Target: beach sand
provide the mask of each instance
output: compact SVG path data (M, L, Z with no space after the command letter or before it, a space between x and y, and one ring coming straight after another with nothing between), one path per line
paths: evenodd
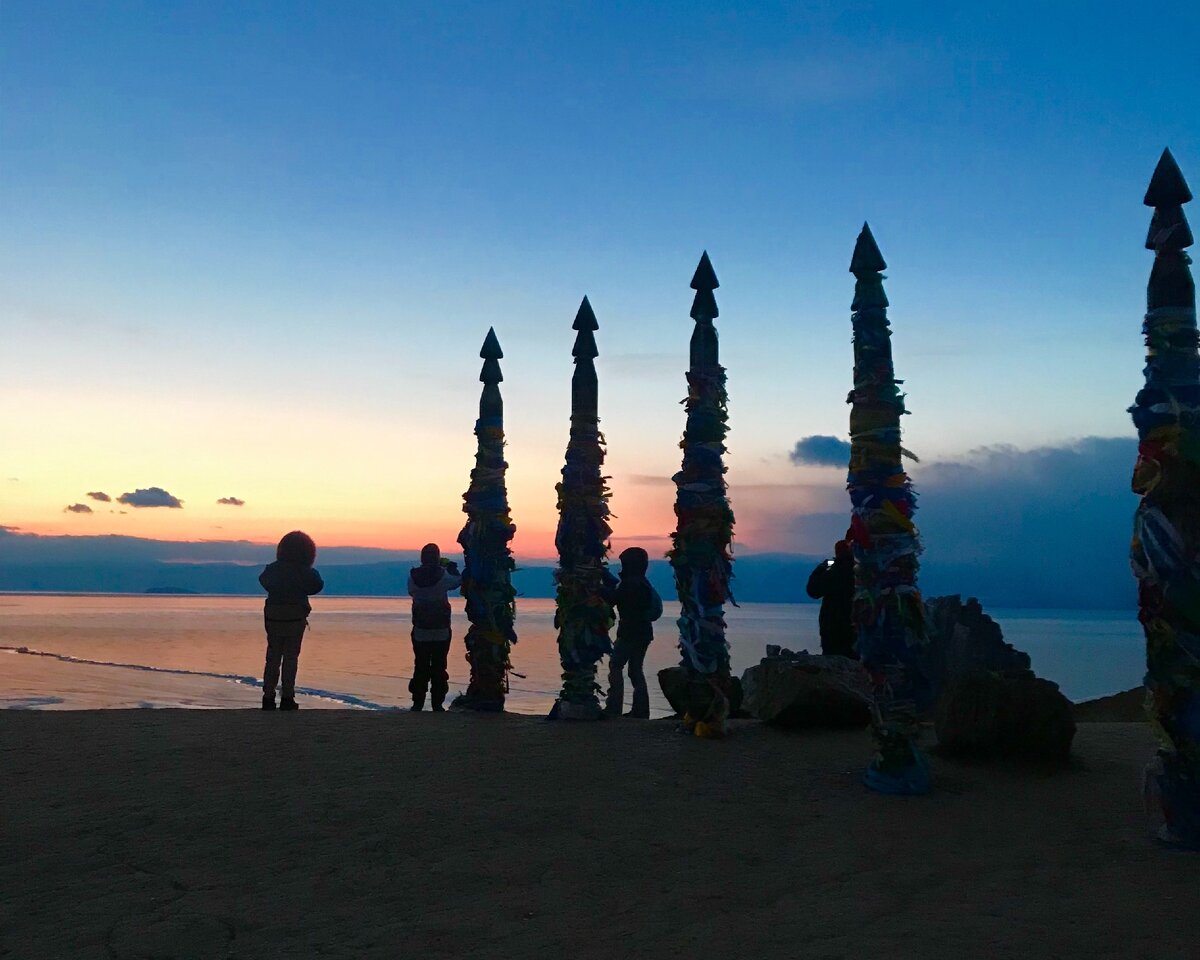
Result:
M1139 773L1153 746L1144 724L1088 723L1078 729L1075 764L1058 772L1017 764L968 765L935 758L936 793L917 799L869 794L856 779L870 748L866 732L787 733L741 722L727 740L710 743L679 735L673 721L554 724L527 717L377 712L140 711L0 712L0 956L8 958L452 958L842 958L1180 958L1196 956L1199 857L1154 844L1139 799Z

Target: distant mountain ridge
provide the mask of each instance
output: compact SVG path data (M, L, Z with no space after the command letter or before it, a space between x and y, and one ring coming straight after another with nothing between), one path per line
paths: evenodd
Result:
M120 536L83 537L26 535L0 526L0 592L194 593L242 595L261 595L257 579L260 567L274 559L274 545L237 541L162 541ZM922 560L921 585L926 597L953 593L979 597L986 608L1132 609L1137 601L1132 578L1123 575L1100 578L1046 577L1043 567L999 562L944 564L927 554ZM419 561L419 551L355 547L322 547L317 562L326 581L326 596L404 596L408 568ZM738 602L811 603L804 590L810 572L824 557L784 553L746 554L735 555L733 590ZM554 597L553 564L548 560L519 561L513 582L522 597ZM650 578L665 599L675 596L672 572L665 559L651 562Z

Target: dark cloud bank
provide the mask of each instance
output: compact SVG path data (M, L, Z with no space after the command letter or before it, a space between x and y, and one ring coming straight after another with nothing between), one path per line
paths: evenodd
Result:
M79 514L89 514L93 513L92 508L86 504L78 502L64 507L64 512Z
M1136 498L1129 490L1137 443L1133 438L1090 437L1068 445L1024 450L1003 446L980 448L958 461L928 463L909 467L919 497L917 518L925 550L922 560L921 585L925 594L970 593L997 607L1124 608L1136 605L1135 587L1128 565L1128 549ZM841 512L800 516L792 522L797 542L831 544L845 532L847 516Z
M219 505L224 505L240 507L245 505L245 501L239 498L230 496L220 498L215 502Z
M107 493L99 491L94 491L87 494L90 499L100 502L111 502L112 498Z

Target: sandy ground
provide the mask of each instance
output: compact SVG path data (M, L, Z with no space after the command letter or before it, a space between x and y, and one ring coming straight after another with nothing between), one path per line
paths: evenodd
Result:
M845 958L1195 958L1200 927L1200 856L1165 850L1151 841L1138 796L1140 769L1152 746L1142 724L1088 723L1079 727L1075 765L1057 772L1011 764L972 766L935 759L936 793L924 798L890 798L869 794L856 780L870 743L864 732L787 734L748 722L722 743L681 737L671 721L552 724L526 717L307 711L140 711L64 712L0 711L0 956L8 958L475 958Z

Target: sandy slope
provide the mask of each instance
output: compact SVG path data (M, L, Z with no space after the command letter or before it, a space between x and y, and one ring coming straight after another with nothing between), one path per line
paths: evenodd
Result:
M0 956L17 958L270 957L720 958L1073 957L1169 960L1196 956L1199 856L1166 851L1150 841L1138 798L1139 769L1151 749L1148 730L1139 724L1084 724L1077 735L1077 765L1059 773L1008 765L973 767L936 760L937 792L927 798L899 799L870 795L855 779L869 746L866 733L790 735L749 723L718 744L680 737L670 721L556 725L522 717L308 711L287 715L242 711L24 712L0 711Z

